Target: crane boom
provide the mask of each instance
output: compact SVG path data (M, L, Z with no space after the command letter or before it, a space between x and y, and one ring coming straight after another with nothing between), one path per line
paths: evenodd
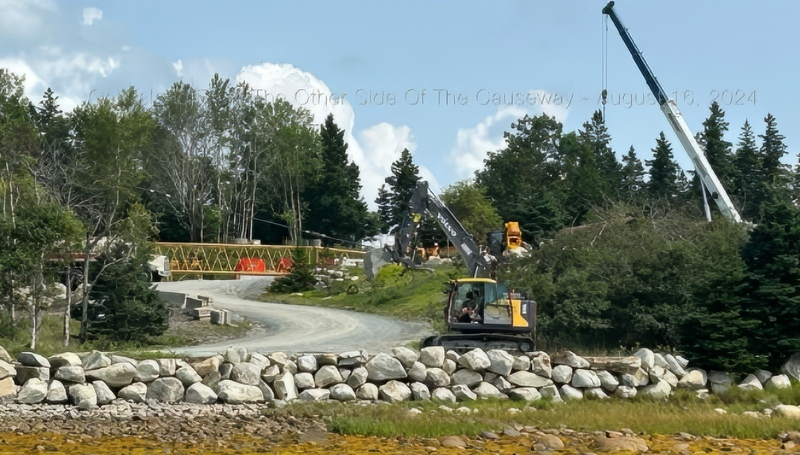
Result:
M692 161L704 187L707 189L723 215L737 223L742 221L740 216L713 170L704 153L691 131L674 101L669 98L661 86L628 32L613 9L614 1L610 1L603 9L602 13L610 17L650 89L658 102L661 109L679 140Z

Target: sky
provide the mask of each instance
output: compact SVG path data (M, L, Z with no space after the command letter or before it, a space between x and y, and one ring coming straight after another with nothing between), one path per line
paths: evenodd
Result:
M641 160L649 160L659 132L665 131L679 163L688 171L691 165L611 22L600 13L607 1L327 1L104 1L0 0L0 67L26 76L26 95L37 103L48 86L54 90L65 110L134 85L148 104L178 80L204 89L214 74L251 84L262 97L280 97L310 111L318 124L331 112L345 134L351 157L361 170L362 194L372 209L378 189L404 148L408 148L422 175L436 191L474 176L489 152L504 148L503 132L524 115L547 114L564 123L564 131L578 131L600 105L604 71L609 98L604 112L615 152L622 157L632 145ZM796 82L800 69L800 35L796 31L800 1L648 1L618 0L614 7L661 84L678 105L693 132L700 131L712 100L720 102L730 126L726 139L735 144L745 120L761 135L768 112L775 116L789 150L785 163L796 165L800 134L800 88Z

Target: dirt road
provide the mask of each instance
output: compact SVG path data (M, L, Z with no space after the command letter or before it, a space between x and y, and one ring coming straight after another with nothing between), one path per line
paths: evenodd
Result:
M327 308L268 303L255 300L271 282L271 277L236 280L195 280L158 283L158 290L208 296L213 299L213 307L226 309L245 317L255 325L244 338L221 343L173 349L188 356L206 356L222 352L230 346L245 347L249 350L265 353L282 351L288 353L311 353L328 352L337 353L350 350L365 349L368 353L389 352L392 347L406 344L411 341L418 341L431 333L430 326L424 323L412 323L375 315Z

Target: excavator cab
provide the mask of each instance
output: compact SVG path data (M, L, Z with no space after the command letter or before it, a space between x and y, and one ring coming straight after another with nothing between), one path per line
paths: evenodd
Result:
M446 312L446 321L450 330L463 333L479 332L526 333L531 333L535 324L535 302L528 300L521 295L510 291L506 286L487 278L471 278L467 279L453 280L451 283Z

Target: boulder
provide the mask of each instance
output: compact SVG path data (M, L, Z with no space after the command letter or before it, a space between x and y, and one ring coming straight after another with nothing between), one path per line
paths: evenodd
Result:
M357 399L361 400L372 401L377 401L379 397L379 392L378 388L375 384L371 383L365 383L357 389L356 393Z
M282 375L274 381L273 386L277 398L288 402L297 398L298 391L292 374L287 372Z
M147 385L142 382L135 382L123 388L118 392L117 397L120 399L131 401L135 403L141 403L146 400L147 392Z
M621 386L617 387L614 393L616 397L626 399L635 397L637 394L637 390L635 387L631 387L623 385L619 385Z
M216 355L191 364L193 368L200 376L204 377L212 371L218 371L223 359L221 355Z
M457 362L461 367L476 371L486 370L491 366L491 362L486 353L481 348L476 348L466 353L459 358Z
M451 359L445 359L444 364L442 368L446 373L450 375L454 373L458 368L458 366L457 362Z
M416 401L425 401L430 400L431 396L430 390L426 385L421 382L414 382L409 385L412 395L412 399Z
M416 361L412 366L407 372L408 378L412 381L420 382L424 382L427 376L427 368L422 362Z
M455 403L457 400L456 396L448 389L443 387L435 388L431 393L431 399L437 401L449 403Z
M610 392L614 392L619 385L619 382L615 376L610 373L606 371L598 371L597 375L601 382L601 386L605 391Z
M7 363L11 363L13 362L13 358L9 355L7 351L4 347L0 346L0 360L1 360Z
M303 355L298 358L296 363L299 372L315 373L318 369L318 365L316 357L312 355Z
M603 453L621 452L630 453L643 453L648 451L649 449L645 441L639 437L633 436L606 437L604 434L600 436L596 436L594 440L594 446L598 452Z
M731 387L732 383L732 378L727 372L711 371L707 372L707 380L711 387L713 393L718 394L724 393L726 391Z
M186 389L184 400L189 403L198 404L213 404L217 402L218 396L214 391L214 390L200 382L195 382Z
M514 362L512 366L512 371L527 371L531 369L531 361L529 357L525 355L524 355L514 357Z
M506 393L515 387L503 376L499 376L492 381L491 380L491 384L495 386L501 393Z
M261 368L257 365L247 362L241 362L243 363L234 364L231 370L230 379L245 385L257 386L261 378Z
M572 379L573 371L572 367L565 365L557 365L552 371L552 376L553 382L561 384L569 383Z
M342 402L346 402L356 400L356 394L353 388L346 384L334 384L330 389L330 399Z
M54 380L49 383L47 394L45 398L45 401L51 404L66 404L69 400L66 389L63 384L63 383L57 380Z
M379 353L367 362L365 366L368 372L368 379L374 381L383 381L406 378L407 374L405 369L399 360L385 353Z
M443 370L439 368L432 367L427 369L426 374L426 378L424 382L431 388L448 387L451 383L451 377Z
M7 377L0 380L0 402L3 402L11 400L17 396L17 387L14 382L14 377Z
M487 382L482 382L472 390L479 398L486 398L505 399L509 397L500 391L493 385Z
M770 378L765 384L765 388L773 388L780 389L791 388L791 383L789 377L784 374L779 375L775 375Z
M66 365L58 368L55 372L54 378L60 380L71 383L85 383L85 376L83 367L79 365Z
M0 379L4 379L8 377L15 377L17 373L16 369L11 363L0 360Z
M552 360L552 363L558 365L566 365L571 367L575 369L579 368L584 369L591 367L588 361L582 357L570 351L565 351L555 356Z
M800 407L793 405L779 405L775 407L775 413L781 416L793 419L800 419Z
M530 370L534 373L538 375L549 379L552 378L552 367L551 360L548 354L540 351L541 352L530 353L529 355L531 362L531 366Z
M217 371L212 371L206 375L203 380L202 383L213 389L216 392L218 392L218 384L222 379L221 374Z
M280 371L280 367L276 365L270 365L263 370L261 375L261 379L268 383L272 383L272 382L283 374Z
M295 361L289 360L282 366L281 371L285 373L286 372L288 372L292 374L296 374L298 371Z
M467 386L463 385L456 385L450 388L451 391L458 401L473 401L478 398L476 394L470 390Z
M219 383L219 391L218 396L219 400L225 403L232 404L258 403L264 401L263 391L257 386L251 385L247 385L231 380L224 380Z
M420 354L414 350L407 347L393 347L392 350L392 355L401 362L404 368L408 369L412 367L415 362L419 359Z
M429 368L442 368L445 358L445 349L441 346L431 346L420 349L420 354L419 361Z
M42 368L50 368L51 366L50 362L44 357L38 354L31 352L26 351L20 353L17 359L18 362L24 366Z
M570 382L573 387L578 388L596 388L601 386L601 383L597 373L591 370L580 369L576 369L573 374L571 382Z
M316 388L314 377L311 373L305 372L301 372L294 375L294 379L297 389L300 390Z
M285 353L281 352L276 352L270 354L267 356L271 363L276 365L281 369L286 363L290 361L288 357Z
M275 401L275 394L274 392L267 383L261 380L258 386L262 393L263 397L265 401L270 402ZM252 360L252 353L251 358Z
M788 376L800 381L800 352L799 352L792 355L782 367L781 370L782 373L788 375Z
M97 399L97 405L102 406L111 403L116 397L107 384L102 381L98 380L91 383L94 388Z
M65 366L82 366L82 362L80 358L77 354L70 352L64 352L49 357L48 360L51 368L56 369Z
M240 347L229 347L224 354L224 360L232 364L247 362L249 359L248 353L246 348Z
M92 384L76 384L68 387L68 394L73 404L81 409L89 409L97 406L97 398L95 390Z
M337 354L331 353L319 353L314 355L317 361L318 366L333 365L335 366L338 365L339 357Z
M344 352L339 354L337 363L341 367L359 367L365 365L368 360L368 356L366 352L362 350L360 351L350 351Z
M759 369L755 371L755 375L763 385L764 384L771 378L773 374L770 372L766 370Z
M512 384L519 387L532 387L539 388L553 384L552 380L543 377L531 372L525 371L517 371L508 376L508 381Z
M317 387L324 388L334 384L344 383L344 381L337 367L333 365L324 365L314 374L314 381Z
M92 351L83 358L82 363L84 370L91 370L106 367L111 365L111 358L98 351Z
M157 359L156 361L159 366L159 373L160 377L170 377L174 375L177 369L177 364L176 359L172 358L166 358L162 359Z
M663 376L663 380L667 381L667 382L672 388L676 388L679 384L679 380L671 371L667 370L664 374ZM658 381L653 381L653 383L654 383Z
M535 388L529 387L518 387L520 388L515 388L508 391L508 395L510 399L531 402L540 400L542 397L541 393Z
M660 353L655 353L653 359L654 357L654 366L660 366L666 369L668 366L664 356Z
M749 374L751 375L746 376L744 380L737 386L741 389L749 391L758 390L763 390L763 387L761 383L758 379L754 374Z
M368 376L368 370L364 367L358 367L353 369L351 373L346 382L351 388L356 389L366 383Z
M325 401L329 399L330 395L330 390L326 389L316 388L310 388L302 391L298 396L297 400L300 401L310 402L319 401Z
M687 372L685 376L678 381L677 387L684 388L688 388L694 390L705 388L707 383L707 375L705 371L701 369L692 369Z
M48 390L48 383L38 378L31 378L22 386L17 395L16 402L23 404L34 404L42 402L46 398Z
M135 368L138 364L139 363L137 361L129 357L112 354L110 357L112 364L124 363L128 363L134 366Z
M689 360L679 355L674 355L675 359L677 360L679 364L682 368L687 369L688 363L689 365Z
M666 381L662 380L654 384L649 385L641 389L638 393L642 396L647 397L653 399L664 399L669 398L672 390L670 385Z
M396 380L392 380L379 387L379 396L381 400L389 402L398 402L407 401L411 395L411 389L405 384Z
M483 381L483 377L480 373L467 369L460 369L453 374L451 383L465 385L471 388Z
M120 363L118 364L113 364L109 366L93 370L85 371L86 377L90 379L103 381L110 387L118 388L126 386L133 382L137 372L137 368L128 363Z
M513 368L514 362L514 357L506 351L494 349L486 352L486 354L490 361L490 365L487 370L494 373L504 376L506 376L510 374Z
M176 370L175 377L179 379L185 387L189 387L193 384L202 382L202 377L189 365L184 365Z
M568 384L565 384L560 387L560 394L563 399L568 401L571 400L578 400L583 399L583 392L580 390L573 387Z
M603 390L600 386L595 388L589 388L584 391L584 396L588 398L601 399L608 399L609 397Z
M667 363L667 369L675 374L678 378L682 378L686 373L686 371L672 354L666 354L664 357Z
M262 370L270 365L270 360L265 356L256 352L250 354L249 362L257 366Z
M649 349L645 348L641 348L636 352L633 355L639 358L641 363L641 367L647 371L651 370L655 364L655 356L653 352Z
M149 359L148 360L144 360L139 363L136 368L136 373L133 379L138 382L150 382L156 379L160 376L160 366L155 360Z
M623 357L584 357L590 363L590 367L595 370L603 370L620 374L632 374L642 367L642 361L640 357L636 356L627 356Z
M162 377L164 378L159 378L150 383L147 387L146 400L155 400L161 402L171 403L181 401L184 397L184 387L179 379L172 377Z
M39 367L23 366L21 365L16 367L16 382L21 385L26 383L29 379L36 378L40 379L44 382L48 382L50 378L50 368L44 367Z

